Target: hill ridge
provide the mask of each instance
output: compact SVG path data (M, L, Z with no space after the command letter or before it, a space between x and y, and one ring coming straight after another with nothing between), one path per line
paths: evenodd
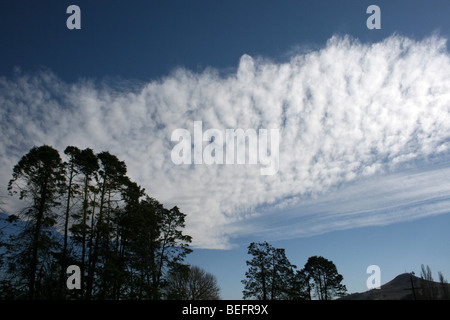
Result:
M431 300L446 300L450 299L450 284L432 281L428 281L409 273L402 273L380 287L380 289L373 289L360 293L353 293L341 298L340 300Z

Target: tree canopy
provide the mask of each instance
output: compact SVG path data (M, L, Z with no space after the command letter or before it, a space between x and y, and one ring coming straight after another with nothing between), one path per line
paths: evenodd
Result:
M258 243L252 242L248 248L248 254L252 255L252 259L247 261L249 268L245 274L246 278L242 282L245 287L243 291L243 295L244 299L253 298L264 300L275 300L279 299L286 300L309 300L313 299L326 300L330 300L343 295L346 291L346 287L342 284L343 278L337 271L337 269L333 262L321 257L314 256L309 258L303 269L295 271L296 266L291 264L286 255L284 249L275 248L267 242L262 242Z
M184 233L185 215L178 207L166 208L157 200L146 194L144 189L128 178L126 164L107 151L96 153L90 148L82 150L74 146L68 146L63 153L67 160L63 161L58 151L50 146L45 145L32 148L14 167L8 189L11 196L17 196L26 203L16 217L24 221L20 232L0 243L7 248L1 265L0 284L0 298L61 299L163 299L168 275L183 266L186 255L193 251L189 248L192 238ZM68 290L66 270L69 265L76 265L81 268L81 290Z

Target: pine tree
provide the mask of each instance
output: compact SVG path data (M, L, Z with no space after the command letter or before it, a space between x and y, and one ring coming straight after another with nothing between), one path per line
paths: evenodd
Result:
M311 256L308 260L303 269L303 274L306 280L306 285L309 290L308 294L311 299L311 289L315 289L315 296L320 300L330 300L336 297L342 296L346 291L345 285L341 284L343 276L339 274L336 267L333 262L320 256Z
M244 299L252 297L263 300L272 299L270 300L281 299L291 299L292 295L294 275L294 270L295 266L290 263L285 254L285 250L275 248L266 242L256 243L252 242L248 248L248 254L253 256L252 260L246 262L250 269L246 273L246 279L241 282L246 286L243 292Z
M90 182L97 179L97 173L99 169L98 159L91 148L86 148L75 155L73 162L80 176L81 193L80 194L82 205L78 212L71 213L74 220L70 229L74 242L81 246L81 250L79 260L82 277L83 280L86 278L86 262L88 246L88 241L92 244L92 238L91 227L88 222L94 223L94 216L95 202L91 201L95 188ZM81 294L81 298L84 298L85 290L85 285L83 281Z
M124 181L126 172L126 166L123 161L119 161L117 157L107 152L102 152L97 155L100 161L99 180L98 186L99 188L99 210L95 226L92 253L88 270L87 288L86 292L88 300L92 297L95 274L99 277L98 290L99 298L104 299L107 295L108 288L107 284L109 273L108 265L105 264L111 259L115 259L111 254L111 247L113 220L114 209L113 206L117 200L115 197Z
M153 299L155 292L158 292L158 288L154 288L157 284L157 271L156 254L160 247L160 241L161 213L164 209L162 205L155 199L146 196L130 213L129 222L129 232L128 236L129 242L128 246L129 258L129 264L132 271L132 280L133 290L130 295L134 299Z
M58 151L49 146L45 145L40 147L34 147L25 155L20 160L13 170L13 177L9 183L8 189L11 195L19 194L20 199L30 199L30 204L23 212L26 219L30 222L27 226L27 229L20 236L24 250L16 258L22 257L28 261L23 261L20 265L26 269L28 284L28 297L31 299L37 298L36 294L37 284L36 280L41 279L44 265L48 260L54 245L54 240L52 234L45 229L55 225L57 216L52 210L60 205L59 200L62 194L65 180L62 162ZM43 261L40 256L48 258Z
M188 247L192 240L191 236L183 234L182 230L185 226L185 214L181 212L177 206L176 206L171 209L164 209L160 211L160 235L156 252L156 256L157 260L156 265L157 269L153 279L153 299L160 299L161 297L162 276L164 271L180 263L182 263L187 254L191 253L193 251Z
M64 220L63 245L61 257L61 262L59 284L59 294L61 298L63 296L63 292L65 288L65 283L64 279L66 275L66 271L68 264L68 249L69 229L69 225L72 200L75 196L77 188L78 187L74 180L78 172L76 168L76 159L79 157L80 151L77 147L72 146L68 146L64 152L68 157L68 162L64 164L66 168L67 181L66 192L65 191L66 201Z

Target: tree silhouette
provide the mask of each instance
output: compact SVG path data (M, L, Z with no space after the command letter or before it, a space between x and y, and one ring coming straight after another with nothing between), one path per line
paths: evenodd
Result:
M315 297L320 300L329 300L344 295L346 291L345 285L341 284L343 276L338 273L336 267L333 262L320 256L311 256L305 265L301 275L303 277L302 281L306 280L305 285L309 299L313 298L312 291L314 289Z
M93 203L91 200L91 196L93 196L96 189L91 183L92 180L97 180L97 173L99 169L99 161L92 149L88 148L76 153L73 162L81 180L79 183L82 190L80 195L82 204L81 208L78 208L78 212L72 213L73 222L70 229L74 242L81 246L81 251L79 260L81 265L80 267L83 278L82 278L84 282L86 271L86 264L88 244L92 244L94 218L93 214L94 212ZM85 290L81 290L81 297L84 298ZM88 224L89 220L91 220L91 225Z
M23 240L22 244L24 249L19 255L18 260L23 259L21 266L26 269L25 273L28 273L28 280L29 298L34 299L36 288L35 284L39 269L38 269L40 262L39 255L46 256L51 253L54 242L50 233L46 232L45 228L51 227L55 225L57 215L51 210L60 204L58 201L62 195L65 180L63 166L58 151L49 146L45 145L40 147L33 147L28 154L24 155L13 169L13 178L9 181L8 189L11 195L15 194L19 194L20 199L26 199L31 198L31 203L23 212L26 218L32 222L22 234L18 241Z
M284 249L275 248L267 242L262 242L256 243L252 242L248 248L248 254L252 255L252 259L247 261L249 268L245 274L246 278L241 281L244 285L243 295L244 299L253 298L264 300L270 299L297 300L311 300L314 298L321 300L330 300L345 294L347 288L342 284L343 278L337 271L337 269L333 262L319 256L313 256L309 258L303 269L295 271L296 266L291 264L287 258Z
M192 237L183 233L186 215L176 206L169 210L156 200L145 194L145 190L126 176L126 164L107 151L96 154L89 148L81 150L71 145L64 150L68 160L63 163L57 150L49 146L32 147L13 168L13 177L9 183L9 193L29 202L18 216L11 214L7 221L20 221L20 231L10 236L6 242L2 236L0 244L7 249L2 255L0 290L0 298L41 299L59 298L88 299L163 299L163 289L172 270L183 267L184 258L192 251L189 247ZM64 274L69 263L81 266L81 289L67 291Z
M167 287L165 290L168 299L185 300L220 300L220 289L217 283L216 277L197 266L193 266L191 267L183 265L179 265L178 267L172 269L167 280Z
M256 243L252 242L248 248L248 253L254 257L246 263L250 269L245 273L246 279L241 281L245 286L243 293L244 299L253 297L257 299L267 300L284 299L291 299L292 293L295 266L290 263L285 254L285 250L275 248L266 242Z
M66 196L66 204L64 220L64 232L63 237L64 237L62 253L61 259L59 295L61 296L64 289L64 282L65 272L67 268L68 264L68 255L67 251L69 234L69 225L71 205L72 198L73 198L76 191L77 186L74 182L75 177L78 172L76 169L76 159L79 157L80 151L77 147L72 146L68 146L64 152L69 158L68 162L63 164L66 166L65 171L67 177Z

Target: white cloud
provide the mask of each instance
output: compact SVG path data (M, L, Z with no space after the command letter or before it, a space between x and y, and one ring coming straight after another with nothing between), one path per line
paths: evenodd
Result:
M52 73L45 71L31 75L19 72L12 78L0 77L0 122L2 135L0 139L0 181L5 186L10 177L13 164L34 145L49 144L61 150L68 146L91 147L97 151L108 150L127 162L130 177L144 186L149 193L167 205L178 205L188 216L188 232L198 247L223 248L231 244L230 239L251 229L249 222L258 207L285 204L296 199L326 192L332 188L384 171L393 171L408 162L448 152L450 132L450 60L445 39L434 36L418 41L399 36L392 36L381 42L373 44L362 44L349 38L332 37L322 49L292 56L289 62L277 63L242 55L236 73L221 77L213 68L199 74L181 68L164 78L140 85L115 86L81 80L75 83L65 83ZM280 169L275 176L260 176L258 165L197 165L175 166L171 160L171 132L179 127L193 131L193 121L203 121L203 128L232 129L280 128ZM306 233L322 228L324 224L337 226L336 222L347 225L353 220L330 211L319 220L314 219ZM409 210L399 215L394 211L375 220L395 221L408 218ZM358 216L366 215L361 209Z

